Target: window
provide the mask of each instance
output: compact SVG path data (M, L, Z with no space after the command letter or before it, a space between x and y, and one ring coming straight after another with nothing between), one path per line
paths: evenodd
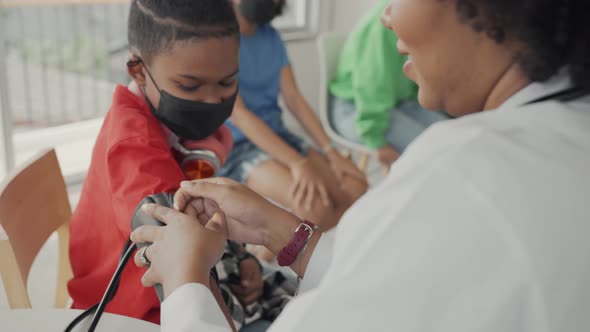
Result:
M316 34L318 29L319 7L319 0L287 0L287 3L284 14L273 22L274 26L278 28L282 33L285 40L292 40L312 37Z

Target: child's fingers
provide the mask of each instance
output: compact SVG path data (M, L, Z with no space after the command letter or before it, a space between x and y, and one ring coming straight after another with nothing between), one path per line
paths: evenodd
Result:
M296 184L296 191L295 191L293 196L294 206L298 206L299 207L303 204L303 200L305 196L306 186L298 182Z
M366 175L358 168L353 164L351 164L349 168L348 166L348 174L353 177L357 178L361 180L365 180L366 179Z
M312 207L312 205L315 195L316 190L315 185L311 184L310 183L307 187L306 195L305 200L305 209L308 211L310 211Z
M344 171L343 171L338 168L334 169L333 168L334 174L335 176L338 181L342 181L342 180L344 176Z
M320 195L320 197L324 205L324 206L329 207L331 204L331 202L326 188L323 184L318 186L318 190Z
M300 184L300 182L296 180L293 184L289 189L289 195L291 198L291 199L295 200L297 194L299 190Z

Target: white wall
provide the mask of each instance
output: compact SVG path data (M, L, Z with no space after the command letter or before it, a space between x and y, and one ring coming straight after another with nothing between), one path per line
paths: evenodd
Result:
M303 93L314 109L318 109L319 87L319 63L315 38L306 40L294 41L288 43L288 49L291 60L299 86ZM379 0L318 0L320 3L320 33L325 32L337 32L346 33L353 29L355 24L369 11L381 1Z

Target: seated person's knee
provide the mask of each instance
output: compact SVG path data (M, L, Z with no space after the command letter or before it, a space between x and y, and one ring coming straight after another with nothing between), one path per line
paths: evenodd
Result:
M347 198L347 203L348 207L361 197L368 191L369 185L366 180L361 180L357 178L349 177L343 179L341 185L342 191L346 194Z
M331 221L336 213L334 205L326 206L324 204L320 199L317 199L312 202L310 210L303 206L295 209L296 214L301 218L308 220L316 224L321 226L322 223L331 222Z

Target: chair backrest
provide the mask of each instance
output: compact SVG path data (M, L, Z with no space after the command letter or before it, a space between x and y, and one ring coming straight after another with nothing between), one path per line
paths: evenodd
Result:
M60 243L59 248L58 294L65 289L67 280L71 272L67 247L69 222L71 215L71 209L65 184L55 151L51 149L43 152L22 167L13 172L0 187L0 223L7 236L17 261L23 283L26 287L29 274L32 265L42 246L53 232L58 231ZM65 306L68 297L56 301L56 306Z
M318 46L320 70L320 80L319 111L320 118L323 126L327 132L331 139L347 148L363 152L368 152L371 150L362 145L348 140L341 136L333 129L329 114L329 101L330 97L329 86L336 76L340 59L340 55L346 43L347 36L343 34L333 33L326 33L318 37Z

